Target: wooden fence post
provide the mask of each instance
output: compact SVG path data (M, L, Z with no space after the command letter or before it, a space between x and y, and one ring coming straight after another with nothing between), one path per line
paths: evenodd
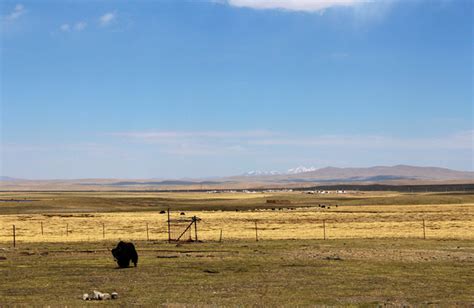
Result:
M258 242L259 241L258 236L258 230L257 221L255 221L255 229L256 241Z
M326 227L325 220L323 220L323 239L326 240Z
M423 239L426 239L425 222L425 219L423 219Z
M66 237L68 237L69 229L68 228L68 224L66 224Z
M223 242L222 241L222 229L220 229L220 232L219 243Z
M13 227L13 247L16 247L16 228L14 224Z
M149 241L149 234L148 223L146 223L146 231L147 241Z
M194 222L195 232L195 240L197 243L198 239L197 226L197 218L195 215L193 218Z
M168 241L170 244L171 240L170 225L170 210L168 207L167 212L168 221L167 219L168 231Z
M41 222L41 234L43 237L44 233L43 226L43 222Z
M105 239L105 225L106 224L102 223L102 231L103 239Z

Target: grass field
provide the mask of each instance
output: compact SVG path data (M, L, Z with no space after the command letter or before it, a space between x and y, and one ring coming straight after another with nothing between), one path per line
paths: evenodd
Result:
M356 193L344 195L310 195L299 193L245 194L240 193L228 194L183 193L179 194L123 193L38 193L23 195L15 193L2 195L1 200L10 200L0 205L0 242L12 241L12 224L16 227L17 242L93 241L107 239L147 240L147 224L149 240L167 240L167 215L158 213L161 209L172 208L172 220L181 220L196 216L202 219L198 225L199 238L206 241L219 239L221 229L225 238L244 240L255 238L255 221L258 225L258 234L261 239L318 239L324 236L323 224L325 220L327 238L423 238L423 220L425 220L425 233L428 238L449 239L474 239L474 198L472 194L412 194L390 193ZM172 223L172 232L180 233L187 223ZM267 203L267 200L279 200L283 203ZM318 204L326 204L325 208L319 207Z
M340 206L328 209L314 208L296 208L292 210L224 211L186 211L181 216L179 211L172 212L171 219L179 221L195 216L202 219L198 224L199 239L206 241L214 241L219 239L221 229L224 239L241 240L255 239L255 221L258 227L258 237L263 240L270 239L322 239L324 235L323 220L325 221L326 237L331 239L352 238L423 238L423 218L425 222L425 233L428 238L439 239L467 239L474 240L474 205L421 205L405 206L397 205L375 206ZM115 213L18 214L14 215L0 215L0 242L12 242L12 224L16 227L16 242L55 242L96 241L105 239L146 240L148 226L148 238L152 240L164 240L168 239L167 228L167 215L154 212L136 212L128 213L120 212ZM188 222L172 222L172 236L177 237L185 228Z
M101 192L38 193L0 193L0 255L0 274L4 277L0 286L0 305L19 304L84 306L80 296L95 289L105 292L117 291L121 298L108 304L129 305L133 304L178 306L201 305L247 306L374 305L378 304L401 305L454 305L471 306L474 302L474 195L466 193L438 193L406 194L390 192L313 195L297 193L248 194L160 193ZM167 244L167 216L158 212L168 207L172 208L172 219L185 219L195 215L202 219L198 224L199 243ZM138 268L116 269L109 251L119 239L131 240L136 244L140 257ZM16 226L16 248L12 247L12 224ZM186 223L175 224L172 229L179 233ZM259 242L255 242L255 221L257 221ZM426 240L423 240L423 218L426 225ZM323 219L325 223L327 240L323 240ZM218 241L222 229L223 242ZM266 200L280 200L276 204Z
M174 210L242 210L296 207L313 207L320 203L331 205L411 205L460 204L474 204L474 193L409 193L387 192L354 192L347 194L325 194L311 195L298 192L288 193L258 193L254 194L236 193L228 193L214 194L190 192L186 193L125 192L0 192L0 214L59 213L72 212L76 213L101 212L121 212L154 211L170 208ZM291 202L287 204L267 204L268 199L285 200Z
M113 246L114 242L33 244L25 248L3 250L1 254L7 258L0 262L2 280L0 287L0 302L4 305L23 303L36 305L77 306L87 304L80 299L81 295L95 289L105 292L119 292L120 300L107 302L116 305L127 305L136 304L150 306L162 305L174 307L181 306L221 305L226 306L307 306L320 304L335 305L389 304L394 305L468 305L474 303L474 258L474 247L472 241L460 240L383 240L379 239L365 240L273 240L257 242L241 241L176 245L159 242L136 242L140 258L138 268L116 269L108 249Z

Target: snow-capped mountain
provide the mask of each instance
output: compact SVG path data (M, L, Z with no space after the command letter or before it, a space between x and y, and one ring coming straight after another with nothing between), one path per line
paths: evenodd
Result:
M279 172L273 171L269 172L259 171L255 171L247 173L247 177L259 177L260 180L275 181L315 182L322 181L327 182L331 181L340 182L344 181L348 182L367 181L376 182L395 180L474 180L474 172L470 171L459 171L437 167L421 167L405 165L397 165L395 166L382 166L355 168L351 167L340 168L336 167L327 167L318 169L313 167L300 167L288 169L287 172Z
M255 170L244 173L244 176L259 176L276 175L280 175L283 173L276 171L266 171Z
M301 173L314 171L318 169L314 167L309 167L299 166L299 167L288 169L286 173L289 174L297 174Z
M286 172L272 171L266 171L256 170L250 171L245 173L244 176L263 176L278 175L293 174L297 174L301 173L314 171L318 169L314 167L310 167L298 166L300 167L292 168L288 169Z

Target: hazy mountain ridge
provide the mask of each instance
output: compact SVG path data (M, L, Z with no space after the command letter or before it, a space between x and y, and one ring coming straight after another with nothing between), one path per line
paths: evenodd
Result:
M310 167L298 166L300 167L292 168L291 168L287 170L287 174L298 174L308 172L315 171L318 169L314 167Z
M297 167L288 169L286 172L274 171L275 170L269 171L255 170L249 171L243 174L245 176L262 176L275 175L296 174L313 171L317 170L317 168L313 167L309 167L299 166Z
M329 167L298 173L290 173L256 172L244 175L227 177L216 177L211 180L202 178L186 179L164 179L160 180L140 179L81 179L63 180L59 179L51 180L27 180L1 176L1 190L46 190L50 189L67 190L90 190L125 189L129 190L150 189L198 189L240 189L264 187L304 187L316 184L352 184L356 185L363 184L391 184L398 185L402 184L453 183L474 183L474 172L454 170L436 167L420 167L403 165L395 166L379 166L364 168L347 168ZM299 170L305 170L299 166Z
M276 171L269 171L251 170L253 171L249 171L243 174L243 176L261 176L274 175L278 175L283 174L283 173Z
M22 179L15 178L7 176L0 176L0 181L22 181Z
M453 170L445 168L435 167L421 167L405 165L397 165L395 166L378 166L362 168L347 167L349 168L328 167L307 171L290 173L275 175L260 175L254 176L254 180L265 181L306 182L310 181L317 182L319 181L324 182L333 181L335 182L348 181L352 182L357 181L374 181L397 180L460 180L464 179L469 180L474 180L474 172ZM302 166L299 170L304 170Z

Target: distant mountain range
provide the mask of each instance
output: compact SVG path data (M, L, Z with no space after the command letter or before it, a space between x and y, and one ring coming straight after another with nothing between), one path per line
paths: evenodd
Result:
M258 176L277 175L292 174L296 174L313 171L317 170L317 168L313 167L308 167L300 166L298 167L289 169L285 172L273 171L258 171L260 170L255 171L251 171L244 173L244 176Z
M286 172L268 171L254 171L248 172L243 175L208 179L165 179L161 180L139 179L135 180L123 179L88 179L66 180L26 180L3 176L0 177L2 190L15 189L109 189L161 189L183 187L187 189L212 189L221 187L230 188L261 187L270 186L287 187L306 186L316 184L338 184L347 183L358 184L375 183L396 184L449 183L474 183L474 172L460 171L435 167L420 167L404 165L379 166L364 168L349 168L327 167L319 169L312 167L299 167L290 169Z
M251 170L253 171L249 171L243 174L243 176L249 176L247 177L258 176L262 176L275 175L279 175L284 174L284 173L277 171L269 171Z
M0 176L0 181L21 181L21 179L14 178L12 177L4 176Z
M460 171L436 167L421 167L405 165L398 165L394 166L379 166L364 168L349 168L327 167L321 169L301 167L290 169L285 173L255 171L245 174L245 179L241 179L241 177L230 177L234 180L251 180L266 182L368 182L366 181L375 182L391 180L474 180L474 172Z

